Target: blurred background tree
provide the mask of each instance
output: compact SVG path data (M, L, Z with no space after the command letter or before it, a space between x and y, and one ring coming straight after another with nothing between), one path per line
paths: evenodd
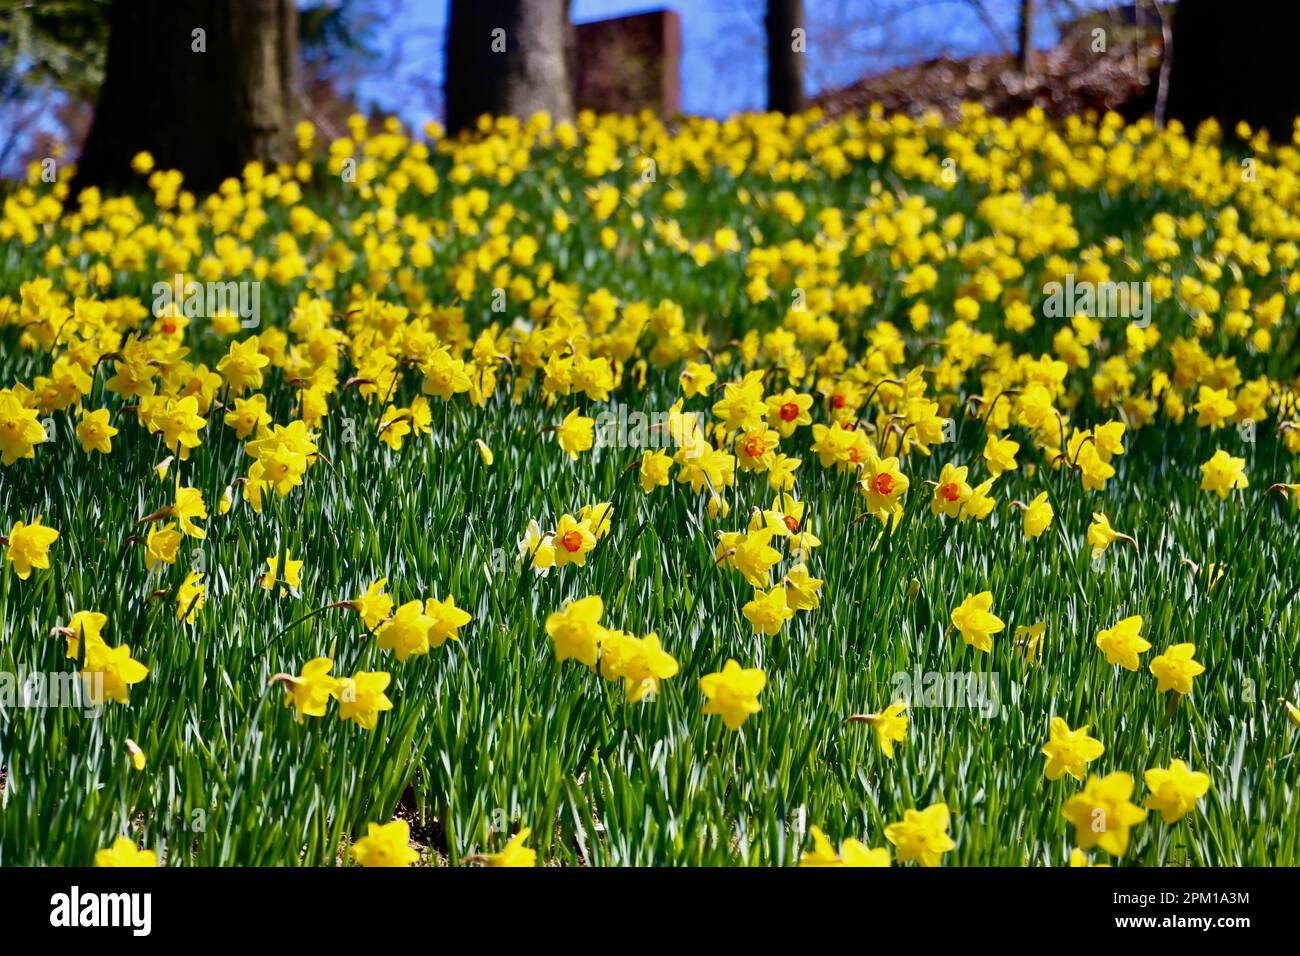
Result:
M105 109L95 137L87 146L82 181L121 182L125 159L142 147L154 151L160 164L178 165L195 189L238 171L247 158L283 156L284 131L296 114L308 117L329 138L345 134L348 115L395 113L414 126L446 117L454 132L486 112L521 114L543 108L562 118L578 108L572 21L607 18L645 9L639 0L178 0L0 0L0 176L21 176L24 161L58 155L56 141L76 150L88 139L96 97L115 87L121 107ZM1241 118L1288 142L1299 105L1290 27L1300 25L1300 5L1258 0L1106 3L1102 0L661 0L681 16L681 109L718 116L749 109L797 110L801 103L834 112L865 109L870 102L914 115L931 108L952 117L962 101L978 100L993 114L1010 116L1038 105L1056 116L1115 108L1131 119L1154 111L1193 125L1212 114L1230 126ZM221 62L230 36L279 36L275 10L298 21L280 40L239 42L239 62L250 50L263 51L235 84L199 82L186 71L210 69L238 76L237 61ZM112 59L111 21L127 16L120 70ZM190 53L190 33L208 17L207 54ZM506 30L505 52L491 50L491 29ZM791 30L805 28L806 54L792 48ZM173 20L184 41L160 39L165 26ZM274 102L263 117L249 107Z
M527 117L537 111L548 111L556 122L574 117L573 30L567 0L451 0L445 45L446 126L452 134L472 126L481 114Z
M108 0L48 0L39 4L28 0L0 0L0 104L4 104L5 120L0 127L0 168L5 168L22 143L46 120L58 93L65 93L68 100L90 102L103 80L108 31Z
M346 129L345 117L357 111L356 89L366 76L385 66L375 38L379 28L400 6L400 0L328 0L300 4L285 0L0 0L0 169L12 168L16 152L52 154L52 139L87 144L77 184L124 182L130 157L142 149L154 152L160 162L184 170L192 186L213 185L226 175L236 175L247 159L280 157L296 116L305 115L332 136ZM114 20L120 25L117 58L112 57ZM195 51L194 29L204 29L202 53Z
M767 0L765 27L767 43L767 107L769 111L789 114L801 112L806 106L804 87L804 65L807 43L802 0Z
M296 90L298 63L298 9L292 0L113 0L109 9L109 32L104 79L99 91L91 127L78 166L75 187L122 185L132 178L130 159L141 150L150 152L161 167L183 171L187 185L200 190L211 189L250 161L287 162L295 157L293 128L300 114Z

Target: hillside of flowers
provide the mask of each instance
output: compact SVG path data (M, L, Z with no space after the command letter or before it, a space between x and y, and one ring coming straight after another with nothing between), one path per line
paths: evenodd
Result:
M1248 130L1126 124L1117 116L999 120L969 107L957 123L870 114L660 121L648 115L486 120L466 137L355 120L330 142L302 124L296 164L250 166L206 196L141 152L133 191L70 190L73 168L55 157L5 192L0 220L0 865L1300 865L1300 614L1300 377L1300 150Z

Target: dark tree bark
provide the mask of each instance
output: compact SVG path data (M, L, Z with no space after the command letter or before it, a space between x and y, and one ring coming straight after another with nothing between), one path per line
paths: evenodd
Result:
M1018 37L1017 58L1021 74L1028 74L1032 66L1033 50L1034 0L1021 0Z
M574 112L573 52L575 43L568 0L451 0L446 40L445 100L448 132L454 134L473 126L480 115L510 115L524 119L539 111L548 111L554 122L572 119Z
M1180 0L1173 15L1172 65L1169 78L1168 117L1181 120L1190 130L1208 117L1216 117L1228 132L1242 119L1256 128L1268 128L1275 141L1291 142L1293 119L1300 114L1300 58L1295 50L1300 29L1300 4L1272 2L1268 0L1236 0L1229 4L1214 0Z
M769 111L791 114L802 111L806 107L803 72L806 43L802 0L768 0L765 21L767 40L768 73L767 77L768 95L767 103Z
M298 115L293 74L297 64L297 6L292 0L116 0L110 9L110 31L105 80L101 88L93 122L79 165L74 190L92 185L119 186L131 180L130 159L141 150L151 152L158 167L182 171L187 189L210 190L228 176L237 176L248 161L279 162L295 158L293 128Z

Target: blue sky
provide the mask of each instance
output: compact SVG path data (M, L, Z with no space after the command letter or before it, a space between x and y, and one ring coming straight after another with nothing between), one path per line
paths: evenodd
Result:
M861 76L946 53L958 55L996 51L1016 35L1019 0L984 0L983 6L1001 34L1000 38L981 18L974 5L964 0L804 0L809 42L806 80L809 91L846 84ZM571 15L577 23L657 9L676 10L682 23L681 98L684 112L721 116L735 111L763 109L765 94L764 0L572 0ZM402 0L400 12L379 34L379 47L401 52L396 73L368 79L358 87L364 103L372 102L416 125L438 116L439 104L413 92L407 76L440 83L443 69L443 38L448 6L446 0ZM1052 46L1059 35L1051 13L1063 5L1041 0L1034 38L1038 47ZM1082 0L1080 8L1105 6L1098 0Z

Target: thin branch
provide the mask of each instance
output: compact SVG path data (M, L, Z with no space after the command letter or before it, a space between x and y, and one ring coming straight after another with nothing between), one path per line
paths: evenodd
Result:
M1005 51L1014 55L1015 51L1015 46L1008 35L991 15L981 0L967 0L967 5L974 10L989 31Z

